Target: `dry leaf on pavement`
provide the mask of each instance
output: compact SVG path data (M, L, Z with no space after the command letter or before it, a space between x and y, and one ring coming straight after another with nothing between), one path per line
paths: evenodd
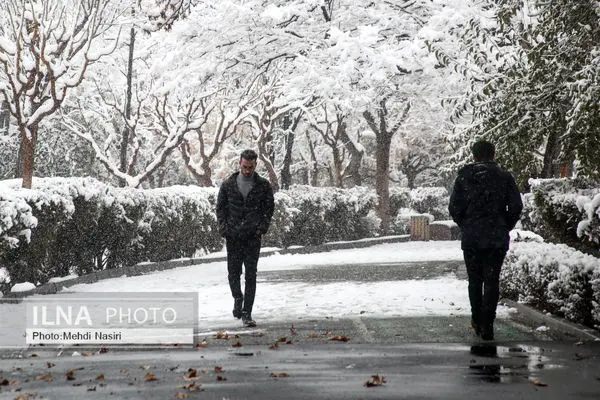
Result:
M154 373L147 373L144 378L146 382L153 381L157 381L158 379L155 375Z
M531 380L531 383L537 386L544 387L548 386L548 384L544 383L541 381L537 379L533 379L535 380Z
M53 379L51 375L47 374L45 375L40 375L36 376L35 380L44 380L48 382L51 382Z
M376 375L372 375L371 379L367 380L364 384L364 386L369 387L374 387L381 386L386 383L386 378L383 376Z
M350 339L349 337L341 335L337 335L330 338L329 340L334 341L348 342Z

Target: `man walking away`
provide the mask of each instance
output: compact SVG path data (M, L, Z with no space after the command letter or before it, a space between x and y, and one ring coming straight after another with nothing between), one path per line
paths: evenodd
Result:
M502 169L494 162L495 150L494 145L487 141L478 141L472 147L474 162L465 166L459 170L450 199L449 210L451 216L461 229L461 244L469 281L468 288L471 307L471 322L476 334L485 340L494 340L493 326L499 294L499 284L500 272L509 244L509 231L513 229L519 218L523 207L521 197L513 177L510 173Z
M232 174L221 186L218 194L216 211L221 235L226 239L228 278L231 291L234 300L233 317L241 318L245 326L256 326L251 315L255 297L257 268L261 244L261 238L268 230L274 210L274 200L273 191L269 181L261 177L255 171L257 163L257 153L252 150L244 150L241 154L239 164L239 171ZM245 269L245 289L243 294L241 288L240 279L243 264Z

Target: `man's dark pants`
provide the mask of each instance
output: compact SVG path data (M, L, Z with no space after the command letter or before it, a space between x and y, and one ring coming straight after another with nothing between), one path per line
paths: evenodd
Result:
M481 326L493 324L496 314L496 309L499 298L499 284L500 272L507 250L491 248L492 249L463 249L464 258L469 281L468 289L473 321Z
M247 315L251 314L255 297L257 268L261 245L261 238L257 236L246 239L227 238L226 241L228 272L228 279L232 295L236 300L243 299L243 307L242 312ZM242 265L244 265L245 281L245 290L242 294L240 279L242 271Z

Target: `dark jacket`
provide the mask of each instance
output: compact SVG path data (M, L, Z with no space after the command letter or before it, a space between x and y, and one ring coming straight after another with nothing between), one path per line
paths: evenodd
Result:
M223 182L219 190L216 209L220 232L221 236L237 239L246 239L255 236L257 231L264 235L268 230L274 210L274 197L272 188L269 181L254 173L254 184L245 201L242 194L238 189L237 178L240 172L236 172Z
M461 243L462 249L482 249L493 248L508 249L509 241L509 232L518 221L523 207L522 200L514 179L511 174L503 170L494 162L478 162L464 166L459 170L450 199L449 210L451 217L460 227L462 236Z

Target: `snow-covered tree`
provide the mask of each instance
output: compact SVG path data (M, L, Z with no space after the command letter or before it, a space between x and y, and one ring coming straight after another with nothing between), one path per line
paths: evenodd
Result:
M471 77L472 91L456 109L458 115L465 111L473 111L473 120L469 125L460 127L455 137L462 145L463 159L467 154L468 145L476 138L483 137L496 142L499 161L517 174L521 185L526 186L529 177L551 177L558 174L558 165L569 165L576 159L583 174L598 175L597 159L600 155L600 143L598 132L598 76L596 67L600 32L597 27L600 20L598 2L589 0L574 2L563 0L549 2L534 0L523 1L505 0L497 3L494 20L471 20L461 35L466 51L466 62L448 59L443 60Z
M113 50L114 43L102 48L94 47L93 43L111 27L117 9L111 1L97 0L7 0L0 3L0 95L9 105L10 113L16 121L23 151L23 187L31 188L34 166L35 151L40 124L44 119L56 112L65 99L69 91L78 86L84 78L88 66Z

